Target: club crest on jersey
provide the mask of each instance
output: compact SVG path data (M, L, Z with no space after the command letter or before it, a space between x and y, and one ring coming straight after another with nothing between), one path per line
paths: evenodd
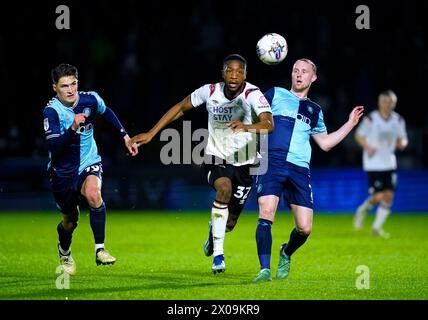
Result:
M88 108L84 108L83 112L87 118L88 117L89 117L91 113L91 112L90 108L86 107Z
M44 121L44 129L46 132L49 128L49 125L48 118L45 118Z
M266 98L264 97L266 96L260 96L259 100L262 105L267 105L269 104Z
M307 109L309 113L313 114L313 108L311 106L307 106Z

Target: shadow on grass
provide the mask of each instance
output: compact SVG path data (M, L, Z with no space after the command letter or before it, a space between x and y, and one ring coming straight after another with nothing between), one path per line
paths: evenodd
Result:
M101 275L90 274L86 275L77 275L70 278L71 289L67 290L60 290L55 288L55 281L56 277L45 276L15 275L7 275L17 280L0 282L3 288L5 284L10 285L16 284L16 288L13 293L8 293L4 290L0 294L0 299L12 300L17 299L21 300L44 299L64 299L65 295L72 298L84 294L108 293L109 297L113 293L140 291L154 292L152 290L179 290L197 288L223 288L228 286L247 285L252 283L250 277L240 276L225 273L217 275L206 273L208 272L185 270L172 270L165 272L138 274L116 274L112 273ZM144 292L139 292L138 296L144 296ZM93 286L100 283L100 287L93 288ZM41 289L40 286L44 287L48 286L50 288ZM73 288L73 284L79 287ZM154 295L148 294L149 297ZM10 292L10 289L5 289Z
M0 287L4 289L7 286L16 284L22 287L24 285L36 283L36 284L42 282L44 279L44 283L50 282L52 278L51 276L47 276L27 275L16 275L11 274L7 275L1 275L0 283ZM8 278L12 278L14 280L7 280ZM1 294L0 292L0 296L1 298Z

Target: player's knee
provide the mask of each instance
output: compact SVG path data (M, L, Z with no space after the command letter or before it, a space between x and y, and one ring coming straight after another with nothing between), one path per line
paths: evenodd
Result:
M268 208L263 208L260 210L259 217L259 218L271 221L273 222L275 214L275 210Z
M216 191L217 191L216 198L217 199L220 201L227 202L229 202L231 197L232 191L232 187L230 183L222 183L218 185Z
M101 192L98 188L94 187L90 188L87 188L85 191L85 198L87 199L89 206L93 208L97 208L101 206L102 205L102 201Z
M309 236L312 230L312 225L308 224L306 225L304 225L296 227L296 231L301 235L307 237Z
M391 206L393 201L393 193L391 192L385 192L383 197L382 202L389 204L389 206Z
M377 204L378 203L383 199L384 195L382 192L377 192L379 193L375 193L372 197L371 203L373 204Z
M63 222L63 227L64 231L68 233L72 233L77 227L78 224L77 221L66 221L68 222Z

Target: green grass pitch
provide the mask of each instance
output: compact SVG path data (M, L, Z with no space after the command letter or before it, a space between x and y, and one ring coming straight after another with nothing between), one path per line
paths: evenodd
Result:
M21 299L90 300L94 299L151 300L204 300L208 299L231 300L341 299L428 299L428 220L426 214L392 214L384 227L392 236L388 240L372 237L370 231L373 215L368 217L363 229L357 233L352 227L352 215L338 215L316 214L312 233L307 242L293 255L290 275L287 280L275 280L269 283L253 284L251 281L259 271L255 240L257 214L244 212L234 231L226 235L225 245L226 273L218 275L211 274L212 259L204 256L202 247L206 238L209 213L155 212L108 212L106 247L118 260L114 266L95 266L94 247L87 211L83 211L73 239L72 250L77 266L77 274L70 279L70 289L58 290L54 282L59 275L55 273L58 263L56 226L61 216L57 213L21 212L0 214L0 299ZM273 236L272 271L275 275L280 243L287 241L293 225L293 219L289 213L279 212L272 230ZM357 289L356 282L359 275L356 270L361 264L369 267L369 289Z

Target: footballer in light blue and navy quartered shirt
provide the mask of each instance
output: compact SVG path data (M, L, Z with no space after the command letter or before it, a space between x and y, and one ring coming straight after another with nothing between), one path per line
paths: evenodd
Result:
M288 204L294 204L312 208L313 204L312 193L310 183L310 174L309 167L311 156L310 136L314 134L322 133L327 131L323 118L322 108L319 105L307 98L300 98L288 90L278 87L274 87L266 92L265 96L270 104L273 116L275 128L273 132L266 137L268 140L268 170L266 174L258 177L256 181L257 187L257 196L271 195L275 195L279 197L283 194Z
M112 110L106 106L102 98L95 91L85 92L79 91L77 100L74 105L70 107L65 106L56 96L50 100L43 112L45 136L47 140L50 160L48 166L49 171L54 170L56 177L69 177L81 174L85 169L94 164L101 162L101 158L93 135L93 127L97 114L102 114L106 121L115 127L123 138L127 133ZM76 132L71 129L75 115L83 112L87 116L84 123L80 125Z

